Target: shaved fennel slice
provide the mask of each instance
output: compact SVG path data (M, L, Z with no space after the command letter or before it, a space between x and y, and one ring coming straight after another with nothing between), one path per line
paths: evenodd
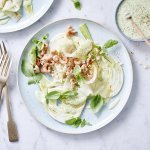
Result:
M41 98L41 101L44 105L46 109L50 116L54 118L55 119L60 122L65 123L65 121L71 119L71 118L75 118L80 116L84 107L86 103L86 100L87 94L85 94L85 88L79 90L79 92L81 92L82 97L76 97L76 98L64 101L60 101L59 103L55 100L50 100L48 104L47 105L46 100L44 96L45 91L43 92L44 91L39 92L41 93L39 97ZM62 92L68 89L65 89L63 85L62 86L58 86L53 88L48 88L48 90L47 92L57 91ZM42 88L40 87L40 89L44 89ZM90 91L89 93L91 93ZM41 87L41 84L40 85Z
M106 74L110 77L106 79L108 79L109 86L110 84L111 93L111 97L112 97L118 94L118 93L121 89L123 84L123 70L121 66L117 61L110 57L109 56L109 61L110 59L111 63L109 63L108 67L105 68L104 72L104 76L106 76ZM105 65L106 63L106 58L105 60Z
M0 20L7 19L8 18L8 14L7 16L6 13L1 11L0 9Z
M8 15L4 12L3 13L1 9L0 12L0 25L4 25L4 24L8 23L8 22L10 19Z
M0 21L0 25L5 25L3 24L9 23L7 22L11 19L8 17L4 19L1 19Z
M65 121L70 119L72 118L76 118L80 116L82 112L85 105L85 102L79 105L73 106L75 105L71 105L64 103L57 104L55 101L50 101L48 105L46 102L45 95L44 93L40 91L40 92L37 93L37 98L38 96L39 101L43 103L44 107L50 116L56 120L60 122L65 123Z
M3 11L16 12L18 12L19 11L22 4L22 0L10 0L12 1L9 0L7 1L6 2L3 8Z
M0 0L0 8L1 10L4 6L7 0Z
M21 16L20 12L6 12L7 15L12 19L17 22L18 21L22 18L22 14Z
M82 58L84 59L85 55L86 57L88 53L92 48L92 41L90 40L85 40L84 38L84 40L76 36L72 36L71 38L73 42L75 49L76 50L71 53L66 52L68 51L64 51L65 56L69 57Z
M59 51L59 52L63 52L70 53L70 54L74 51L76 50L72 40L71 39L67 37L65 33L62 33L57 35L51 40L50 45L50 47L53 51L53 49Z
M63 103L62 103L58 105L55 103L49 103L47 106L45 103L45 107L50 116L54 118L56 120L60 122L65 123L65 121L70 119L80 117L81 114L84 108L86 103L81 104L83 105L76 106L70 105Z
M39 81L39 87L41 91L45 94L47 93L49 88L53 88L58 86L62 84L59 82L53 82L55 81L51 79L51 80L47 78L47 77L43 75L42 79Z
M86 103L87 98L90 94L94 94L93 93L90 87L89 86L84 84L85 85L80 86L80 88L76 91L78 92L78 96L76 98L68 99L65 101L65 103L76 107L84 104L85 103Z
M108 57L109 61L104 58L102 58L101 62L98 62L101 64L102 68L102 70L98 71L98 74L101 74L101 79L97 79L95 83L93 83L90 85L93 90L96 94L100 94L101 96L105 98L109 98L115 96L120 90L123 84L123 71L119 63L114 60L110 57Z
M98 67L95 62L94 64L92 64L93 71L93 75L92 79L83 81L86 83L84 84L91 84L95 82L97 78L98 74L97 76L98 71L97 73L97 67Z
M59 34L52 39L50 43L51 50L52 49L54 49L58 51L63 52L63 54L67 57L73 57L80 58L86 55L92 48L92 41L90 40L84 40L76 36L73 36L69 37L65 35L67 34L63 33L61 34Z
M28 14L32 14L33 13L33 9L32 0L23 0L23 6L25 9L25 10Z

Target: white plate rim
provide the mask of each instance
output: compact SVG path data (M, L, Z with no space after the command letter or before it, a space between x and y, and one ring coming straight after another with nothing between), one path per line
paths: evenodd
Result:
M112 122L121 112L125 106L127 102L128 101L132 90L133 80L133 68L129 53L128 52L126 47L120 38L113 32L109 29L108 29L99 23L95 21L90 19L86 19L75 17L70 17L68 18L60 19L50 22L44 26L42 27L38 30L34 32L25 45L25 46L20 56L17 69L17 84L19 91L21 97L27 108L31 114L34 118L36 120L42 124L43 126L47 127L47 128L60 133L71 134L73 135L84 134L100 129L105 126ZM70 20L71 19L76 19L88 21L96 24L102 27L107 30L111 33L115 35L122 43L126 49L126 53L129 59L129 63L131 68L130 68L132 72L131 73L131 80L129 88L128 88L130 92L128 93L126 100L120 109L115 113L113 113L112 117L106 121L102 125L96 126L95 127L85 131L75 132L68 132L53 128L53 127L47 125L41 120L37 117L36 117L31 109L29 109L27 103L25 102L21 93L21 91L19 87L19 69L21 61L22 56L25 49L30 40L38 33L45 28L60 21Z
M49 9L54 1L55 0L51 0L50 4L48 5L47 6L44 10L43 13L42 13L37 17L33 19L32 20L32 21L28 23L23 25L24 26L20 26L19 28L11 29L13 30L9 29L5 30L7 29L1 30L0 29L0 33L9 33L19 31L28 27L32 25L38 21L38 20L42 18Z

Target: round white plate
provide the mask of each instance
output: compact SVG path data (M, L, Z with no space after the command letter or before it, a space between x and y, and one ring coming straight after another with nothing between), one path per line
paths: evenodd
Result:
M21 19L17 22L16 22L12 20L10 20L7 24L1 25L0 26L0 33L5 33L17 31L25 28L33 24L34 23L44 15L48 10L52 4L54 0L33 0L33 15L27 15L24 11L23 9L23 15Z
M113 120L121 111L125 105L129 97L131 91L133 78L133 74L131 62L127 51L123 44L118 37L117 37L109 31L100 25L94 22L88 20L71 18L73 19L67 19L58 21L50 24L46 26L36 33L33 37L35 37L39 38L43 35L47 33L49 33L49 40L56 35L65 31L68 25L72 25L75 30L78 31L78 36L82 36L79 30L79 25L85 22L88 26L93 38L96 43L102 44L106 41L110 39L114 39L119 41L117 48L113 49L110 53L111 55L117 59L119 60L122 65L124 73L124 83L122 88L119 94L111 99L107 105L96 115L93 114L90 109L86 108L85 109L82 115L82 118L84 118L89 121L92 125L93 126L86 126L83 128L76 128L60 123L55 120L50 116L48 114L43 107L43 106L38 100L35 95L35 93L38 89L39 88L35 85L30 85L30 87L27 83L28 79L22 74L21 69L21 65L22 59L26 58L29 50L30 50L33 44L32 43L31 39L30 39L25 48L20 59L18 70L18 83L19 87L22 97L28 108L34 117L40 122L49 128L60 132L73 134L77 134L90 132L100 128L104 126ZM112 109L110 109L110 107L114 101L119 101L119 103Z

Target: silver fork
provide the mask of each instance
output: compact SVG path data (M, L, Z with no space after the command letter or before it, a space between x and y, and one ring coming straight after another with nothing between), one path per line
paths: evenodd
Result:
M12 61L11 60L9 55L7 51L4 43L2 41L2 44L0 44L0 53L1 51L0 60L0 86L1 84L0 89L1 87L0 91L0 95L1 97L2 88L5 91L4 96L5 94L7 108L8 118L7 126L8 128L9 141L14 142L14 141L18 141L18 134L17 130L16 125L12 117L10 106L10 104L9 100L7 87L6 83L9 75L11 64Z
M1 97L2 90L6 83L9 75L10 67L10 58L6 50L4 43L2 41L2 44L0 44L0 95Z

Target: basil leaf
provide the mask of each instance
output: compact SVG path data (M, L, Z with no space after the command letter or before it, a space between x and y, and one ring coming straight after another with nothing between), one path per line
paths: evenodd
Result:
M38 44L39 42L40 41L36 38L32 39L32 41L34 44Z
M58 91L51 91L53 92L49 92L45 97L48 103L49 100L56 100L60 99L61 100L74 97L78 95L79 94L75 91L66 91L62 93Z
M81 123L81 127L84 127L86 124L86 120L84 118L83 121Z
M82 74L80 74L76 76L76 78L79 84L83 83L84 82L84 78L80 75Z
M97 96L93 96L91 101L90 106L94 113L95 113L99 112L102 107L104 103L104 98L103 98L99 95L95 95Z
M79 84L81 84L84 80L84 79L81 74L81 69L79 65L76 65L73 71L73 74L76 78Z
M28 77L31 77L35 75L33 68L33 66L25 60L22 60L21 69L24 75Z
M30 59L31 57L31 61L33 65L36 65L37 52L37 50L38 52L37 47L33 47L30 51L29 54Z
M56 100L60 98L61 93L57 91L54 91L50 92L45 96L46 100Z
M61 98L64 99L75 97L78 95L77 91L67 91L63 93L62 93L60 97L61 100Z
M31 79L28 80L28 85L35 84L37 83L35 80Z
M81 69L79 65L77 65L74 67L73 74L74 76L75 74L75 76L81 73Z
M94 48L97 48L98 50L102 50L101 46L99 45L94 44Z
M113 40L109 40L104 44L103 48L106 49L110 48L119 43L117 42L119 41Z
M43 35L42 39L45 40L49 39L48 38L48 33L44 35Z
M43 75L41 74L36 74L28 80L28 83L29 85L39 83L40 79L41 80Z
M73 118L64 122L68 125L74 125L77 119L75 118Z
M42 50L44 46L44 42L39 40L40 39L35 38L33 39L32 40L32 41L36 46L39 50Z
M83 120L79 117L75 118L73 118L64 122L68 125L70 125L76 127L76 128L80 126L83 127L86 125L92 125L84 119Z
M75 123L74 124L74 125L76 128L79 127L82 121L82 119L78 117Z
M74 6L76 9L80 10L81 8L81 2L80 4L79 0L73 0Z

